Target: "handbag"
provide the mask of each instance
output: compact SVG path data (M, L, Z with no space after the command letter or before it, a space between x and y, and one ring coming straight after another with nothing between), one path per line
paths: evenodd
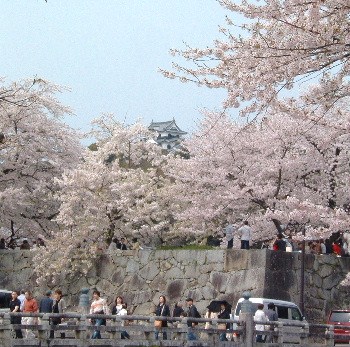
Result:
M227 328L226 327L226 323L219 323L218 325L218 329L221 330L226 330Z
M161 320L155 320L154 322L154 326L159 329L163 326L162 325L163 321ZM160 316L162 316L165 304L164 304L161 311Z

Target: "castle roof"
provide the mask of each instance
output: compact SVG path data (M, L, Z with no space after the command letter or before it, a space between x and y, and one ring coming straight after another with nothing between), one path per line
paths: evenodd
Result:
M187 132L181 130L177 125L174 119L170 121L160 122L153 122L153 120L148 128L151 130L159 132L167 132L176 134L183 135L187 134Z

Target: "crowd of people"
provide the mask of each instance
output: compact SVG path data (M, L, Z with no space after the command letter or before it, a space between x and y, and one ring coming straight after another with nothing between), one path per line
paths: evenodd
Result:
M40 236L35 240L29 241L26 237L19 241L12 241L7 243L4 237L0 239L0 249L16 249L27 250L34 249L40 247L45 247L45 242ZM111 254L118 250L136 250L143 249L139 242L137 238L133 237L130 243L124 236L119 239L114 237L106 250ZM105 250L105 244L100 248Z
M349 256L349 246L346 239L344 237L341 233L338 238L336 238L332 243L331 239L321 239L305 242L305 253L310 254L319 254L317 255L326 254L334 254L338 256ZM272 245L272 250L289 251L302 251L303 243L301 242L294 242L291 237L285 238L282 234L278 234ZM263 244L263 248L269 248L269 245Z
M195 305L193 298L189 297L185 300L185 308L178 301L174 306L172 311L164 295L160 295L158 304L155 306L153 314L159 318L164 317L164 319L159 319L154 321L154 337L157 341L161 336L164 341L169 338L166 328L170 325L179 328L187 328L187 340L198 340L203 330L196 329L199 323L188 318L227 319L232 319L231 310L231 305L226 301L212 301L207 307L206 315L202 317ZM11 295L11 300L9 306L11 312L36 313L58 313L62 314L66 313L67 307L61 290L58 289L53 292L49 289L42 298L38 302L34 297L31 291L13 291ZM112 304L108 305L107 300L101 297L101 293L97 290L92 291L92 299L89 304L89 309L87 313L92 314L91 324L96 327L107 325L107 319L102 315L107 315L124 316L133 314L128 310L128 306L121 295L116 296ZM32 329L32 325L40 324L40 318L34 317L27 317L11 316L11 324L19 324L31 326L26 329L14 329L16 338L34 338L35 334ZM256 330L264 331L266 328L265 322L272 322L278 320L274 305L272 302L268 307L268 311L264 311L264 305L260 305L254 316L256 323ZM219 341L228 341L228 336L233 335L228 331L233 323L220 323L214 326L212 321L207 321L204 326L205 330L216 327L219 331ZM55 337L55 330L54 326L64 323L64 317L50 317L51 330L49 335L51 339ZM91 339L101 339L101 331L98 329L92 331ZM122 330L120 334L121 339L131 339L130 335L126 330ZM186 324L180 320L173 321L168 318L178 318L187 317ZM265 336L257 334L257 342L265 342ZM172 336L173 339L178 339L180 334L177 330ZM129 322L125 319L120 323L123 327ZM59 330L61 339L66 337L63 331Z
M37 300L29 290L13 291L11 295L11 300L9 304L10 312L37 313L58 313L62 314L66 313L66 304L61 290L59 288L53 292L49 289L41 299ZM154 316L168 318L172 317L179 318L187 317L187 327L190 328L187 333L187 340L197 340L199 337L196 328L198 323L188 318L202 318L195 305L193 299L189 297L185 300L186 307L184 308L178 301L174 306L172 312L165 296L161 295L158 303L154 309ZM90 323L95 327L106 325L108 321L101 315L108 315L123 316L132 314L122 296L117 296L111 305L107 305L107 300L101 297L101 293L97 290L93 290L90 308L88 312L95 318L90 319ZM207 313L203 318L209 318L230 319L231 307L226 301L222 301L216 311L210 304L207 308ZM155 320L154 325L154 336L157 341L161 334L162 340L167 340L169 336L163 328L167 328L170 323L165 319L163 320ZM40 319L36 317L29 317L11 316L11 324L33 325L40 324ZM15 329L15 334L16 338L34 338L36 333L30 328L26 329ZM53 328L50 331L50 338L55 338L55 333L54 326L64 323L64 317L50 317L50 324ZM222 341L227 341L226 332L230 325L225 323L217 326L220 331L219 338ZM92 331L91 339L101 339L101 331L98 329ZM121 333L121 339L130 339L130 336L125 329ZM183 323L180 321L175 321L171 323L176 327L182 328ZM211 322L207 322L204 329L208 329L212 327ZM60 337L65 339L65 333L60 330ZM121 326L127 324L127 320L122 320ZM177 339L178 335L174 334L173 338Z
M335 234L332 238L324 239L319 239L306 242L305 251L306 253L315 254L335 254L338 256L350 256L350 233L342 233L340 232ZM251 243L252 241L253 231L247 220L240 227L236 227L232 224L227 225L224 230L225 242L228 250L229 249L233 248L234 237L237 236L240 241L240 248L248 250L252 247ZM261 244L261 248L291 252L301 252L303 247L303 243L294 241L291 235L287 236L279 232L274 240L264 240Z
M11 300L9 306L10 312L37 313L63 313L66 308L65 302L62 296L62 291L58 289L53 293L47 290L45 297L41 299L39 303L33 296L32 292L28 290L26 291L12 291L11 296ZM11 324L35 325L39 323L38 317L27 317L11 316ZM16 328L15 332L16 338L32 338L36 336L31 329L25 329L23 334L22 330ZM50 324L55 325L61 324L63 318L51 318ZM50 337L54 338L54 330L50 330Z
M13 241L7 244L5 240L5 238L1 238L0 241L0 249L14 249L19 248L17 249L25 250L34 249L38 247L45 247L45 243L43 239L39 237L37 239L33 241L31 246L27 238L22 239L22 240L18 245L18 242Z

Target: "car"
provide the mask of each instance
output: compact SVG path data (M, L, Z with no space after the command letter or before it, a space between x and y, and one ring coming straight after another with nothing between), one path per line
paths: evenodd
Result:
M0 312L9 312L9 305L12 298L11 295L12 291L6 290L4 289L0 289Z
M264 311L267 311L269 302L275 304L275 310L277 313L279 321L293 324L293 322L306 322L305 318L302 314L299 308L295 303L288 301L279 300L268 298L263 298L253 297L248 299L252 304L252 313L255 313L257 309L259 304L264 304ZM284 342L291 343L300 343L300 336L301 328L296 326L284 326L284 331L283 335L284 339ZM242 303L244 300L244 298L240 298L237 303L234 312L233 318L238 321Z
M327 324L335 326L334 327L334 339L335 343L350 343L350 309L348 310L332 310L329 315L328 319Z

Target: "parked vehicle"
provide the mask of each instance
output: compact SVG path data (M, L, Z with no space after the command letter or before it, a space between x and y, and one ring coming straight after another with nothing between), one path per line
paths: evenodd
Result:
M350 310L332 310L329 315L328 319L327 324L334 325L334 339L335 343L350 343Z
M267 311L269 302L275 304L275 310L277 313L279 321L292 324L296 322L306 321L305 320L299 308L295 303L287 301L265 298L250 298L249 300L252 304L252 313L254 314L257 309L259 304L264 304L264 311ZM300 343L300 338L299 334L301 329L300 327L290 326L285 326L283 335L284 337L284 342L291 343ZM241 306L244 299L240 298L237 303L234 312L234 319L238 321L241 308Z
M11 300L11 294L12 292L8 290L0 289L0 312L9 312L9 304Z

